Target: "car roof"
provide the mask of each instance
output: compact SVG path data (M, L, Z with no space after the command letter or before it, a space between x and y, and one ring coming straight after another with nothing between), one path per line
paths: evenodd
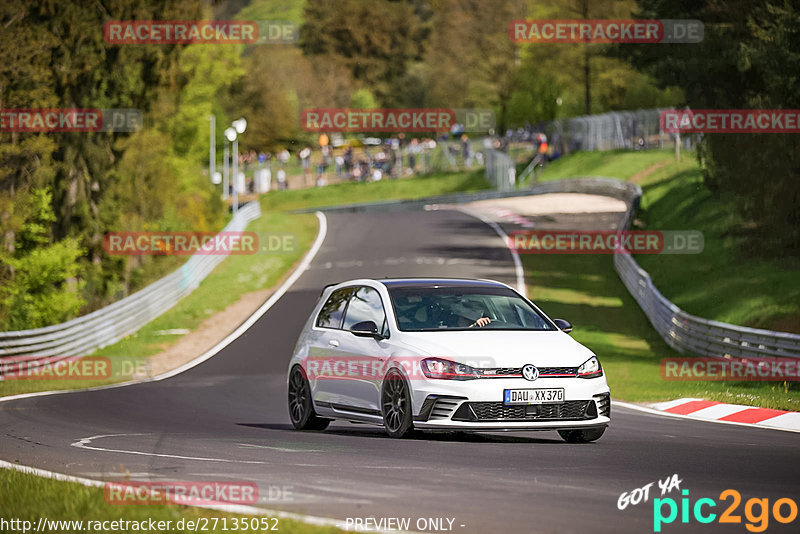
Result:
M346 286L362 284L366 282L370 282L382 284L388 289L403 288L422 288L445 287L473 287L496 288L509 288L506 284L492 280L480 279L448 278L441 278L421 277L419 278L409 277L403 278L360 279L355 279L346 281L327 284L322 291L323 296L327 289L339 286Z
M506 285L496 281L488 280L449 278L391 278L375 280L390 289L395 288L419 288L442 287L483 287L506 288Z

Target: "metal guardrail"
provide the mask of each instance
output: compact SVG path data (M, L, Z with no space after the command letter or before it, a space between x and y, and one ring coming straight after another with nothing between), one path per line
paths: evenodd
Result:
M681 353L715 357L757 358L783 357L800 358L800 335L738 326L705 319L692 315L682 310L663 296L654 285L648 273L642 269L628 253L615 254L614 262L615 267L621 279L647 316L651 323L668 345Z
M674 135L662 132L660 128L660 113L665 109L646 109L634 111L621 111L553 120L544 127L549 141L563 155L577 150L592 151L597 150L632 149L636 147L640 138L644 144L641 148L664 147L666 143L674 140Z
M15 362L45 359L52 362L89 353L94 350L108 345L134 332L175 305L178 301L192 292L207 275L228 256L222 255L194 254L178 269L139 291L96 311L60 324L29 330L0 332L0 361ZM250 221L258 218L261 214L258 202L251 202L240 209L223 231L243 231Z
M796 334L744 327L697 317L682 310L661 294L646 271L642 269L628 252L614 253L614 266L623 283L642 309L652 325L669 346L683 354L717 357L749 358L782 357L800 358L800 335ZM638 185L616 179L591 177L580 179L558 180L535 185L532 189L535 193L570 192L607 195L625 201L629 207L622 217L619 229L629 228L638 207L643 192Z

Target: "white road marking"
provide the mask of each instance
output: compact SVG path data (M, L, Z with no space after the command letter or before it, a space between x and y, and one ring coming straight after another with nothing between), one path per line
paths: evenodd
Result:
M249 460L235 460L227 458L199 457L121 449L106 448L95 445L89 445L95 440L112 437L139 436L144 436L152 434L121 434L111 434L97 435L78 439L69 446L87 450L143 456L180 459L185 460L230 463L268 465L276 465L276 462ZM418 469L427 471L428 467L414 466L367 465L366 465L359 465L359 469L407 470ZM282 466L303 467L330 467L330 463L288 463L284 461L277 462ZM286 448L292 452L298 452ZM274 448L265 446L264 448Z
M225 505L210 501L208 504L197 504L192 507L221 511L229 513L245 515L260 515L288 519L318 526L330 526L346 530L354 530L351 528L347 528L344 520L309 515L262 508L245 505ZM7 469L23 473L65 482L76 483L87 487L102 488L106 483L101 481L58 473L46 470L11 463L0 459L0 468ZM396 534L396 531L372 531L376 532L390 532Z
M106 434L82 438L70 445L74 447L88 450L145 456L198 461L209 461L227 463L257 464L264 465L269 464L269 462L250 460L235 460L219 458L186 456L160 453L149 452L130 450L106 448L88 445L96 439L111 437L118 437L140 435L148 435L146 434Z
M245 448L253 448L273 450L281 452L308 453L327 452L326 450L304 449L295 449L291 448L260 445L253 444L239 443L238 446Z
M509 241L509 237L499 225L487 218L479 212L462 207L458 207L457 210L480 220L491 227L503 241L504 246L511 254L515 267L517 291L523 296L527 296L527 291L525 283L524 272L519 254L512 248L508 246Z

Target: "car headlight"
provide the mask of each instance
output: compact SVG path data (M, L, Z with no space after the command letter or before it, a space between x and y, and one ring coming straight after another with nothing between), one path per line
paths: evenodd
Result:
M462 380L469 380L479 378L481 374L480 370L467 365L439 358L427 358L420 361L421 368L424 375L429 378L439 379Z
M578 369L578 377L583 378L593 378L598 377L603 375L602 367L597 357L593 356L588 360L581 365Z

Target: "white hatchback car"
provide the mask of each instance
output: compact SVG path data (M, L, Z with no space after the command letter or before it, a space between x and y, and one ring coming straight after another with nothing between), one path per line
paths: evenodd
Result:
M505 284L490 280L408 279L354 280L326 287L298 339L288 370L288 405L294 428L323 430L332 419L383 425L391 437L405 437L415 429L459 431L557 430L567 442L597 441L610 421L610 392L598 357L568 335L572 327L564 320L548 318L538 307Z

